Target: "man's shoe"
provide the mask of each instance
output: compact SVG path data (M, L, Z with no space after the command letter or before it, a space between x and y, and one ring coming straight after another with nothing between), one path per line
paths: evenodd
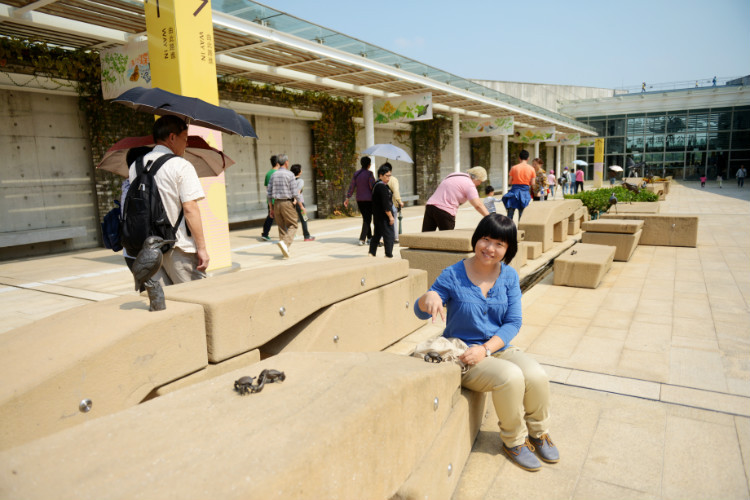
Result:
M265 241L271 241L271 240L270 236L266 235L261 235L261 239Z
M290 255L289 256L289 251L286 245L283 241L279 241L277 244L281 251L285 259L288 259Z
M529 440L534 447L537 453L542 460L548 463L557 463L559 460L559 451L551 440L550 436L546 433L538 438L529 437Z
M503 443L502 449L511 460L514 463L525 470L535 472L541 469L541 464L533 452L534 448L528 439L523 444L510 448L506 447Z
M307 242L310 241L315 241L315 236L310 236L306 238L303 240Z
M365 245L365 241L363 240L359 240L359 246L363 246Z

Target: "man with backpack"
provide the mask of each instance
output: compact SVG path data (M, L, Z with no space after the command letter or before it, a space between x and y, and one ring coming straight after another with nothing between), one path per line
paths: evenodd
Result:
M123 211L123 226L128 226L127 217L137 221L141 225L146 226L157 225L155 221L141 218L149 216L140 214L127 206L138 190L136 181L139 177L139 168L153 172L153 181L156 187L168 220L169 230L174 231L176 243L164 254L162 267L151 280L160 282L163 286L205 278L209 260L202 225L200 210L197 202L205 197L201 184L193 165L182 157L187 145L188 130L185 122L179 117L167 115L158 119L153 125L153 137L156 145L152 151L130 165L129 178L131 185ZM123 231L123 247L128 248L125 234ZM158 161L163 155L170 155L166 161Z

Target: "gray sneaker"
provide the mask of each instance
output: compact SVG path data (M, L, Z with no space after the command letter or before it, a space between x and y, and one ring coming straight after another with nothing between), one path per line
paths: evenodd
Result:
M509 448L503 444L503 450L513 463L525 470L535 472L541 469L541 464L533 452L535 447L527 440L521 445Z
M544 433L538 438L529 437L529 440L542 460L548 463L555 463L559 462L559 451L551 440L550 436L546 433Z

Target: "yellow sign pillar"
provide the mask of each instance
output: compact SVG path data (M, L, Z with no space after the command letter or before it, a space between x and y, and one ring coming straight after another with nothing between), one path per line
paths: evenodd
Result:
M595 188L601 188L603 184L604 151L604 139L602 138L595 139L594 160L594 166L593 179Z
M210 0L146 0L144 4L147 30L152 87L158 87L176 94L198 98L215 105L219 104L214 53L214 39ZM206 197L199 204L210 262L209 271L231 267L231 250L229 241L228 218L225 177L222 173L215 177L200 178ZM212 147L222 150L222 137L220 132L191 125L188 134L202 136Z

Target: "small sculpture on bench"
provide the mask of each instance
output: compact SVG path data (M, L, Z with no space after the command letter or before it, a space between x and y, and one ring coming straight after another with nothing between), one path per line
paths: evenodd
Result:
M248 376L244 376L234 382L234 389L241 395L245 395L251 393L257 393L261 391L266 383L283 382L286 377L284 372L272 369L264 369L258 377L257 384L253 386L254 377Z
M429 351L431 352L426 353L424 357L425 362L437 363L441 363L443 360L439 353L434 351Z
M149 236L145 241L135 260L132 269L135 282L135 290L140 292L146 289L148 292L150 304L149 310L154 311L165 310L166 308L164 293L162 288L158 281L150 280L161 268L163 257L162 246L176 242L173 240L165 240L158 236Z

